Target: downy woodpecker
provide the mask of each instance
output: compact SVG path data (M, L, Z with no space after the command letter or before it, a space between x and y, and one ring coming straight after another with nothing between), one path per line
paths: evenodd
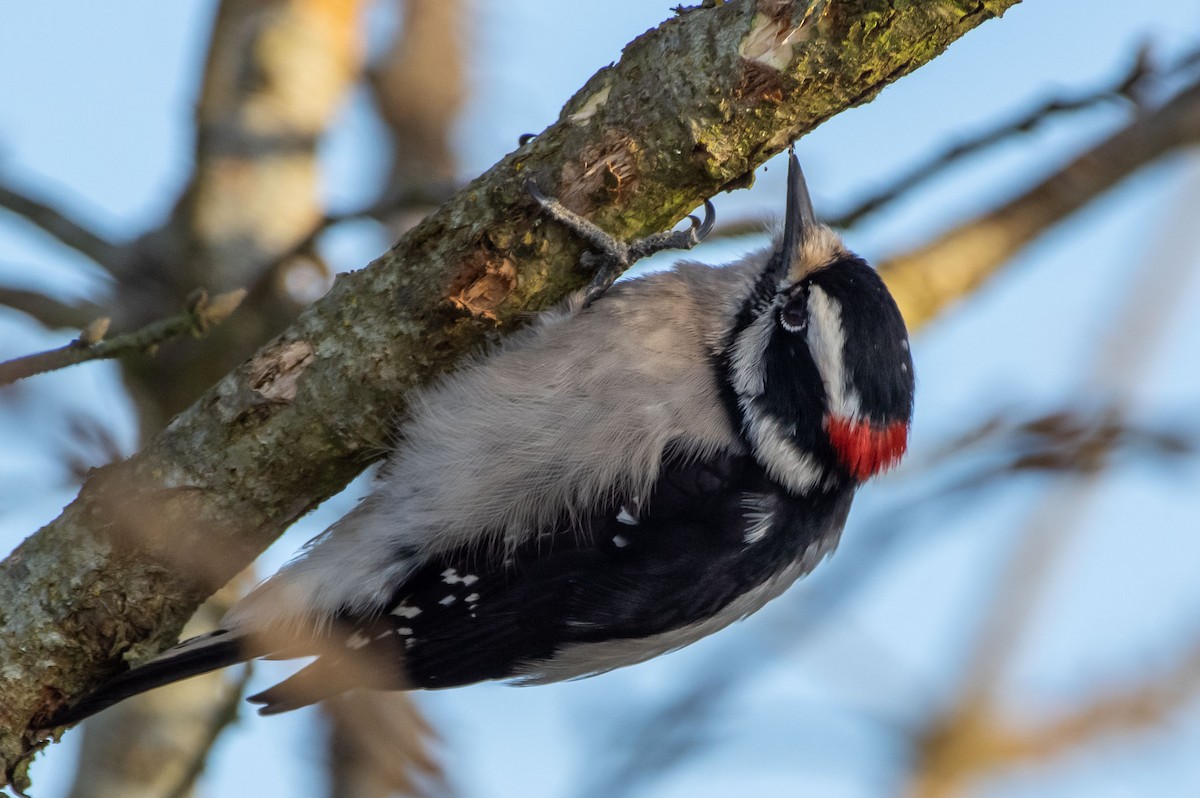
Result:
M593 675L677 649L751 614L814 568L836 546L857 488L903 456L912 414L914 380L906 330L895 303L877 274L815 218L795 155L791 155L784 231L770 248L721 269L686 261L667 271L608 286L620 269L650 250L694 244L712 225L711 205L701 226L624 245L529 186L544 211L588 240L609 262L595 283L490 354L410 398L411 416L369 496L231 610L217 632L193 638L116 677L55 718L55 725L73 723L133 693L255 657L317 657L286 681L251 698L264 714L289 710L353 688L391 689L442 688L499 678L531 685Z

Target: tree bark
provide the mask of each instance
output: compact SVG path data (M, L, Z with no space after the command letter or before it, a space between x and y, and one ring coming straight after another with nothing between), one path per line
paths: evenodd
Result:
M16 787L27 785L24 767L39 739L38 720L100 681L124 660L138 661L167 645L203 598L239 571L292 522L338 490L381 452L407 391L451 367L462 355L519 326L531 311L546 307L586 280L577 267L581 243L537 214L521 186L528 177L616 235L627 238L666 227L714 192L748 183L755 167L828 117L874 97L884 86L928 61L971 28L1013 6L1018 0L816 3L740 0L685 11L629 44L618 64L600 71L568 102L558 123L507 157L423 221L371 267L338 279L329 294L249 360L230 372L127 462L96 470L61 516L23 543L0 567L0 762Z

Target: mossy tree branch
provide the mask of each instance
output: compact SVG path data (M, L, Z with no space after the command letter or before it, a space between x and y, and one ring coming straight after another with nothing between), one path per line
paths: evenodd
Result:
M377 455L405 393L587 280L578 270L579 242L538 216L521 187L527 176L618 236L629 237L667 227L712 193L747 182L754 168L825 119L874 97L884 86L928 61L968 30L1015 4L1018 0L825 3L737 0L714 7L687 10L629 44L620 62L597 73L567 105L559 121L460 192L367 269L339 278L328 295L252 358L227 375L128 461L96 471L64 513L22 544L0 567L0 757L10 781L24 784L24 765L39 739L38 718L100 681L122 658L141 658L169 643L201 600L245 565L292 522L337 491Z

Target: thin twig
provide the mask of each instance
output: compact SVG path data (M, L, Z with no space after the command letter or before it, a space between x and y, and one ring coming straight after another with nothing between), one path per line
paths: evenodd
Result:
M115 358L132 352L149 350L166 341L187 334L200 336L229 316L239 305L246 293L244 289L236 289L209 300L206 291L197 291L189 300L187 309L181 314L152 323L138 330L105 339L108 319L98 319L84 329L80 337L63 347L10 360L0 364L0 387L11 384L21 379L93 360Z
M50 235L61 243L86 256L114 276L122 274L129 259L129 251L126 247L113 243L63 212L45 203L30 197L8 186L0 184L0 207L24 219Z

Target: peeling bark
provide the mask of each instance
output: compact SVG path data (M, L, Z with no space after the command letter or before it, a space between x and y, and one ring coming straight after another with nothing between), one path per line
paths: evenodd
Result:
M266 398L257 388L253 361L231 371L129 461L96 471L61 516L30 538L0 566L0 759L10 780L21 787L39 717L99 682L122 661L142 659L169 643L202 599L239 571L294 520L337 491L378 454L408 390L447 370L463 355L507 332L587 279L578 271L579 241L539 216L520 186L528 176L575 202L610 232L626 238L665 228L723 186L741 183L755 167L834 113L871 99L883 86L931 59L960 35L1018 1L893 3L874 1L805 4L743 0L682 12L628 45L619 64L600 70L566 106L560 121L461 191L368 268L339 278L331 291L256 357L311 347L312 356L287 392ZM779 89L734 97L746 78L742 45L765 17L791 32L753 49L756 64L777 69ZM478 273L481 258L485 273L514 274L505 297L489 294L487 314L474 314L448 300ZM601 174L594 189L580 196L566 175ZM621 141L619 150L604 151L606 141Z

